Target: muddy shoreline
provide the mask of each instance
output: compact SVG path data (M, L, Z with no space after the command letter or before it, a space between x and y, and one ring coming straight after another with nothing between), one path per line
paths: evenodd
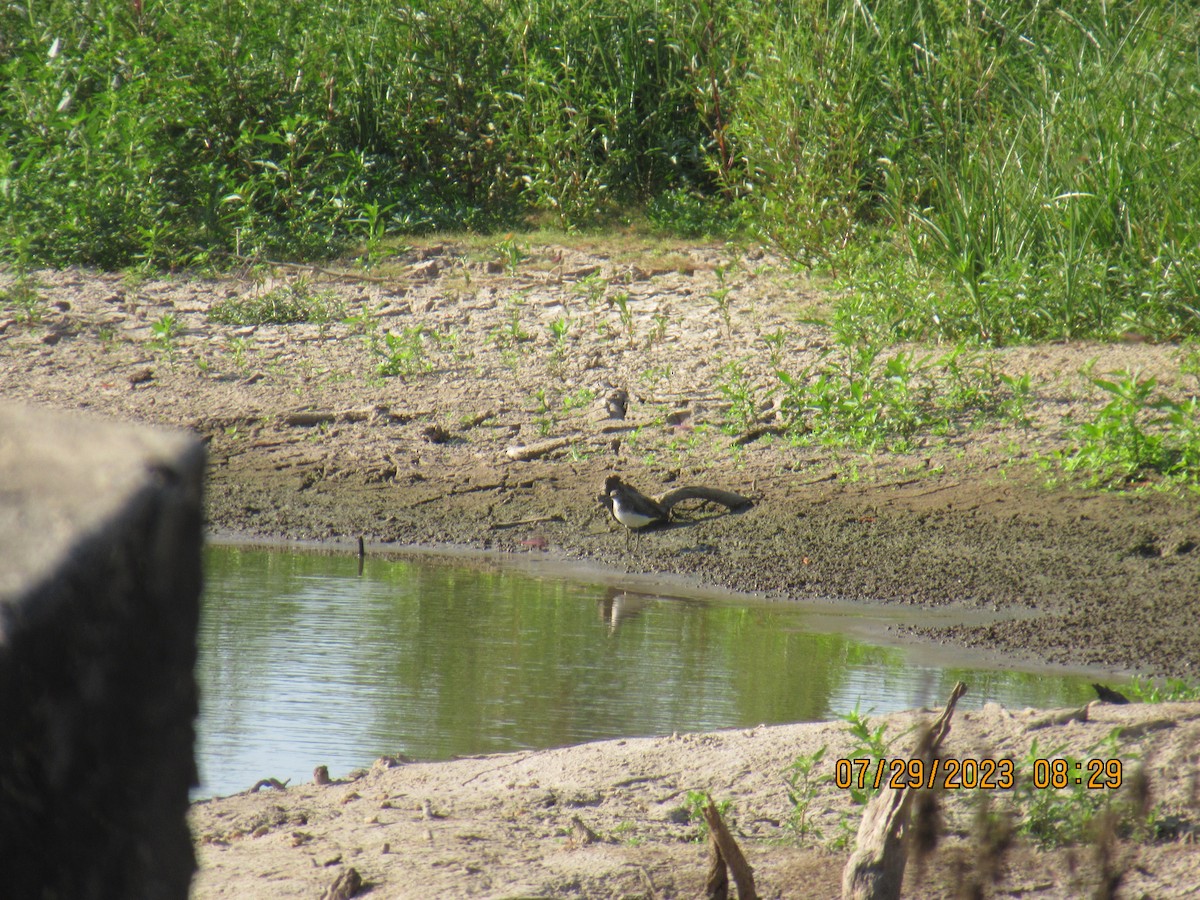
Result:
M1195 513L1187 504L1166 496L1050 491L1018 481L964 481L942 474L902 485L817 483L790 489L747 480L745 472L705 473L711 483L757 492L757 507L741 515L714 515L643 536L635 545L599 510L595 495L610 467L560 461L515 464L490 476L513 486L476 490L479 475L418 482L406 503L404 492L334 480L297 490L295 473L264 470L253 457L215 459L208 498L212 524L266 537L317 541L358 537L393 545L446 545L516 554L552 553L564 559L599 562L635 573L680 575L700 583L777 600L837 600L1020 614L1015 618L986 624L925 627L917 622L902 628L923 639L1067 665L1187 677L1200 657L1200 635L1179 625L1190 618L1200 580L1197 556L1186 549L1197 529ZM556 516L562 520L502 529L494 525Z
M1101 403L1077 372L1135 368L1169 385L1178 374L1174 348L1143 345L1061 345L991 351L993 364L1010 373L1030 372L1036 388L1028 424L978 421L897 452L858 453L766 435L739 445L728 432L730 364L770 423L772 371L763 335L785 334L776 362L797 371L829 350L828 328L800 322L826 312L826 295L756 251L734 258L727 247L532 247L518 272L503 272L479 247L433 244L414 249L365 281L283 269L240 279L150 278L72 270L36 274L46 304L36 322L0 322L0 398L192 429L209 447L208 513L210 527L270 538L455 546L599 562L637 573L672 573L710 585L780 600L829 599L1020 614L987 624L910 627L924 639L1073 665L1188 677L1200 661L1200 630L1190 627L1200 589L1200 503L1194 498L1151 491L1116 493L1045 487L1045 475L1033 460L1065 445L1064 415L1085 415ZM686 483L721 487L756 498L755 508L737 515L683 505L674 525L631 542L596 502L606 474L614 471L651 495ZM207 317L214 304L293 288L301 277L337 314L321 324L230 326ZM402 374L379 375L384 333L408 335ZM724 323L711 299L717 265L728 266L732 315ZM618 388L630 395L626 419L609 419L604 399ZM562 446L528 461L512 459L512 450L549 439Z
M783 334L778 363L799 372L829 350L829 329L802 323L827 313L826 295L759 252L692 246L593 246L581 244L530 249L519 271L506 273L479 245L423 244L364 280L286 268L209 280L76 271L35 273L43 303L34 321L0 313L0 399L192 430L208 449L207 515L212 532L352 548L361 535L373 549L429 549L598 566L786 602L847 603L904 614L913 624L887 634L1008 658L1193 678L1200 653L1194 606L1200 594L1200 501L1148 490L1122 494L1048 487L1036 460L1068 445L1064 416L1086 416L1102 404L1078 371L1138 370L1169 387L1180 372L1174 347L1062 345L989 351L989 362L1009 374L1029 373L1036 387L1027 422L971 421L897 451L865 454L766 435L739 445L729 432L731 363L765 423L771 422L773 374L764 336ZM862 814L824 780L810 798L815 832L799 836L783 784L789 765L803 754L851 752L845 722L632 740L440 763L381 760L362 777L197 802L190 815L200 866L193 897L314 897L352 867L378 896L697 896L707 867L685 799L695 789L734 803L737 835L768 897L836 896L846 851L839 842ZM907 880L905 897L958 897L965 877L990 878L997 890L1057 899L1092 895L1118 865L1131 896L1190 895L1200 857L1194 852L1196 705L1089 707L1087 717L1003 710L991 704L956 718L949 754L1024 759L1038 742L1082 755L1103 744L1132 770L1147 760L1159 831L1098 856L1081 845L1046 851L1020 840L991 876L977 872L976 791L947 796L948 835L928 870ZM632 542L596 502L606 475L615 471L648 494L699 483L752 496L756 506L738 516L686 505L673 525ZM208 318L214 304L293 289L304 276L334 314L320 324L230 326ZM399 336L403 374L379 374L384 333ZM712 304L719 264L733 293L727 323ZM617 388L630 395L627 419L611 420L604 399ZM928 712L883 716L894 739ZM559 448L521 462L511 452L549 439Z

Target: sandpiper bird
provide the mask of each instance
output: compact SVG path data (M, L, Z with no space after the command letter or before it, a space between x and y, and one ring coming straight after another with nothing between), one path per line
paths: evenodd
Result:
M668 510L658 502L626 484L617 475L611 475L605 480L604 493L601 499L616 520L627 529L634 532L649 526L666 522L670 516Z

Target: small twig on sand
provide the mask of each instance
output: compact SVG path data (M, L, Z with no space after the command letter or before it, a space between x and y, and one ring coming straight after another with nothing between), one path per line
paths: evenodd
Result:
M732 446L744 446L749 444L766 435L781 435L787 432L782 426L770 425L753 428L740 435L732 441Z
M569 446L575 442L575 438L557 438L523 446L511 446L507 448L506 453L508 457L516 461L527 461L535 459L555 451Z
M534 754L526 754L494 767L484 769L472 776L462 783L463 787L478 778L486 774L523 762Z

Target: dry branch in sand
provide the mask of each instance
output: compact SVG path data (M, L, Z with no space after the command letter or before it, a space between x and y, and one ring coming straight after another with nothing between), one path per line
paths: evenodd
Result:
M898 900L911 841L909 824L912 805L920 788L906 787L898 789L887 785L868 803L857 835L856 848L843 871L842 900ZM912 758L924 760L927 771L950 730L950 721L958 700L966 691L966 684L957 682L943 712L924 734Z

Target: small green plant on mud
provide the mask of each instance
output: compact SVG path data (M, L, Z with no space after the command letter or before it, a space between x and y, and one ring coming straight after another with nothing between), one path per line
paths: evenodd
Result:
M396 204L384 206L372 201L366 201L362 204L358 217L352 220L353 224L361 228L365 241L362 263L368 270L375 267L387 254L383 244L388 228L388 216Z
M375 333L379 326L379 321L374 311L369 308L363 308L360 312L344 317L343 322L357 333L363 335L370 335Z
M770 365L773 370L778 371L782 369L783 355L786 345L787 335L783 328L778 328L773 332L763 335L761 339L768 349Z
M1032 383L1030 374L1026 372L1019 375L1009 375L1001 372L999 376L1001 382L1008 391L1008 396L1000 402L1000 411L1003 416L1015 425L1026 426L1032 424L1028 412L1029 404L1032 397Z
M127 292L135 292L143 286L153 273L153 268L145 262L125 267L121 272L121 280L122 288Z
M613 299L617 307L622 325L626 333L630 348L634 345L635 329L635 324L632 310L629 305L630 295L626 292L620 292L615 295Z
M669 323L669 317L663 311L655 312L652 318L653 322L653 327L648 339L648 347L653 347L654 344L660 343L665 339L667 330Z
M1200 401L1194 396L1182 402L1172 400L1157 392L1157 379L1122 370L1098 378L1084 373L1090 382L1111 398L1091 421L1079 424L1072 434L1078 446L1056 455L1064 471L1086 473L1087 483L1093 485L1120 486L1156 475L1168 481L1193 485L1200 484Z
M659 366L651 366L639 373L639 380L649 385L653 385L659 383L669 383L672 375L672 367L670 363Z
M384 335L382 346L379 350L380 360L377 365L378 374L386 377L397 376L409 377L431 371L434 366L427 356L425 342L428 331L422 324L403 328L399 334L389 331Z
M823 837L820 829L809 820L810 807L821 783L829 780L828 773L817 775L815 771L825 756L827 747L823 746L811 753L797 755L785 772L785 783L788 800L792 807L785 827L799 843L809 837L819 841Z
M696 823L698 832L694 842L703 843L707 841L709 832L708 825L703 813L704 809L713 802L707 791L691 790L686 794L685 807L690 822ZM714 804L721 817L727 824L733 826L729 816L733 809L733 801L727 799Z
M564 396L562 403L564 412L569 412L573 410L585 407L591 404L597 396L594 390L586 388L581 388L573 393L569 393Z
M527 246L519 245L513 234L509 233L500 241L496 245L495 249L508 275L515 275L521 262L525 260L527 255Z
M525 331L521 324L521 311L525 301L523 296L515 293L508 301L508 317L505 325L495 327L492 332L492 339L496 346L502 348L514 348L517 344L532 340L532 335Z
M723 322L727 335L731 330L731 314L729 297L732 289L726 282L726 274L728 266L717 265L714 270L719 285L708 294L715 304Z
M0 308L15 315L18 321L27 325L35 325L41 322L45 314L46 302L42 295L36 280L20 269L14 282L6 288L0 290Z
M173 363L177 349L176 340L182 332L182 326L173 314L165 313L151 324L151 329L154 337L151 341L151 345L156 351L164 354Z
M720 370L721 376L716 385L717 389L730 404L726 417L725 433L734 434L749 431L758 423L757 398L755 388L742 363L734 361L724 364Z
M270 325L283 325L303 323L325 324L343 318L344 314L330 291L313 291L309 280L299 278L296 282L261 293L254 293L220 300L209 309L208 316L211 321L230 326Z
M1131 700L1146 703L1156 703L1190 701L1200 700L1200 683L1190 683L1182 679L1169 678L1159 684L1135 676L1129 684L1121 689Z
M868 772L875 772L882 761L890 755L891 747L895 739L890 740L884 739L888 723L883 723L872 729L868 715L860 713L857 703L854 709L842 718L849 724L849 733L857 741L846 754L846 758L853 760L862 759L869 760ZM879 790L869 778L861 786L855 778L848 789L854 804L865 805Z
M561 316L552 321L548 327L553 345L552 356L556 361L561 361L565 355L567 340L572 323L569 317Z
M1078 758L1064 752L1066 747L1042 748L1034 739L1028 753L1017 769L1012 800L1018 814L1018 831L1045 848L1081 843L1094 837L1094 825L1101 816L1112 812L1126 820L1124 827L1133 831L1144 830L1149 814L1138 801L1130 808L1119 810L1117 787L1121 787L1138 756L1120 745L1118 727Z
M238 369L244 372L248 367L247 353L251 348L251 343L246 337L230 337L226 340L228 351L232 356L234 364Z
M539 388L533 392L531 407L534 417L534 423L537 427L540 435L545 436L551 433L556 423L554 404L550 394L543 388Z
M575 293L583 297L589 309L595 309L604 297L608 287L607 281L600 272L596 271L580 280L575 284L573 289Z

